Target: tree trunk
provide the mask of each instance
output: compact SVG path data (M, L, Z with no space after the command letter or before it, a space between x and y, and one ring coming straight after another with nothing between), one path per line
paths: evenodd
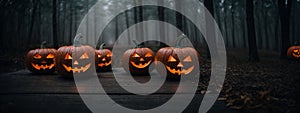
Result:
M70 19L69 24L70 22L69 29L69 42L68 40L69 44L72 44L73 38L73 25L74 27L73 22L74 19L73 18L74 12L73 14L74 7L73 9L73 4L71 1L69 8L70 6Z
M30 24L28 37L27 44L31 44L33 37L33 29L35 21L36 12L37 6L37 1L36 0L32 0L32 4L33 6L31 14L31 19Z
M89 37L90 39L89 34L89 16L86 16L86 42L89 42ZM86 10L86 14L88 14L89 10L89 0L84 0L87 1L85 3L86 7L85 5L86 9L84 10Z
M166 37L165 32L165 26L164 25L160 25L159 30L160 38L162 42L164 42ZM159 20L164 22L165 21L164 12L164 8L162 7L158 7L157 11L158 9L158 16ZM157 0L157 1L159 5L163 5L163 1L161 0Z
M217 55L217 51L215 50L217 50L216 39L215 28L214 21L209 18L208 17L209 13L208 12L205 14L206 30L206 38L207 43L211 43L212 45L209 49L208 45L206 50L207 52L207 58L210 58L211 56L210 49L212 50L214 51L211 51L215 53L211 53ZM211 0L205 0L204 3L205 7L206 7L213 17L214 17L214 12L213 1Z
M176 13L176 27L181 30L183 31L183 23L182 16L178 13ZM178 0L176 1L175 2L175 6L176 10L181 10L181 2L182 1ZM182 34L178 33L177 36L181 35Z
M228 30L227 27L228 29L227 16L227 5L226 7L227 3L226 5L227 1L225 0L223 6L224 4L224 28L225 26L224 32L226 40L226 44L228 48L230 46L229 41L230 41L229 38Z
M128 41L129 46L131 43L130 37L131 39L131 37L129 29L130 25L129 27L130 23L129 25L129 18L128 11L123 12L125 13L126 29L128 29L127 36L129 40ZM117 28L117 25L116 26ZM116 38L117 40L117 37Z
M246 10L247 14L247 21L248 35L249 51L249 61L254 62L260 61L259 60L259 58L257 50L256 39L255 31L254 20L253 5L253 1L251 0L247 0Z
M58 40L57 25L57 0L53 0L53 9L52 20L52 24L53 30L52 28L53 32L52 30L53 36L53 46L54 48L58 48L58 42L57 38Z
M234 49L236 46L235 30L235 22L234 9L234 4L235 0L232 0L231 3L231 7L232 5L231 9L231 13L232 27L232 32L231 30L232 38L232 45Z
M290 30L290 22L291 6L291 0L287 0L287 2L286 2L283 0L278 0L278 4L279 12L281 23L281 36L282 40L281 53L281 58L286 59L287 57L286 52L287 54L287 50L290 44L289 44L290 42L289 37L290 39L290 34L289 36Z

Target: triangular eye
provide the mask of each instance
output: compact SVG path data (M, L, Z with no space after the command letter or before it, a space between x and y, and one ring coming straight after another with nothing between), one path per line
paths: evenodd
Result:
M99 59L101 56L100 54L97 55Z
M177 61L173 56L169 56L168 61L169 62L176 62Z
M136 53L134 53L132 57L139 57L141 56Z
M72 59L72 57L67 53L65 57L65 59Z
M293 50L294 52L298 52L300 50Z
M89 57L87 53L85 53L79 58L82 59L88 59Z
M45 58L51 59L55 57L54 54L50 53L51 54L47 54L49 55Z
M105 56L109 57L112 57L112 53L109 53Z
M192 60L190 56L186 57L183 61L184 62L192 62Z
M149 51L145 56L146 57L152 57L152 55Z
M41 55L37 54L36 53L33 57L36 59L41 59L43 57Z

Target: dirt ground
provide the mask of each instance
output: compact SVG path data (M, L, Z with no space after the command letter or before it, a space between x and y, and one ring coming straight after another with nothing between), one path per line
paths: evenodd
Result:
M227 51L228 60L227 71L225 80L221 94L219 100L226 101L228 107L234 109L244 112L265 113L297 113L298 110L296 109L299 105L299 91L300 69L300 61L289 60L279 59L279 52L259 51L260 58L260 62L251 63L247 61L247 51L240 49L232 49ZM203 77L202 81L203 85L199 88L205 91L207 84L209 80L210 71L205 70L201 73ZM209 59L206 63L202 65L205 67L209 67Z

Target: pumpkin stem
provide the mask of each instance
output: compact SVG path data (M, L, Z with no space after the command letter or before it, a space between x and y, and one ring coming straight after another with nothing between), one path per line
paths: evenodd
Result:
M136 46L136 48L141 48L141 45L135 40L133 40L133 42Z
M179 39L175 40L175 47L180 47L180 43L183 39L188 38L185 34L181 34L181 35L177 37Z
M76 35L74 39L73 46L77 47L80 46L80 40L79 42L80 38L83 38L82 34L80 33Z
M104 47L105 43L103 43L99 46L99 50L102 50Z
M294 44L296 46L298 46L299 45L298 41L295 41Z
M40 46L41 49L45 48L45 44L48 42L44 41L43 41Z

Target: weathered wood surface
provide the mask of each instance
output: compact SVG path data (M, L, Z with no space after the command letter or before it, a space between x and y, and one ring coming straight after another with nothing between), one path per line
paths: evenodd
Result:
M21 70L19 71L0 75L0 112L5 113L25 112L32 113L38 112L49 113L66 113L70 112L75 113L87 113L91 112L85 105L81 99L78 93L77 89L73 80L71 79L67 79L57 75L33 75L26 70ZM139 109L145 109L157 106L169 100L172 95L177 89L173 87L177 87L176 82L169 82L163 87L155 94L145 97L135 95L128 92L119 88L114 78L111 73L102 73L99 77L101 83L105 88L107 93L109 93L111 98L120 104L130 108ZM185 112L197 112L198 108L200 105L203 95L197 93L190 105L186 108ZM226 108L225 102L217 101L213 107L210 111L210 113L214 113L225 112L232 113L237 112ZM144 77L140 77L135 79L143 81ZM125 80L120 82L127 82ZM130 86L130 83L127 84Z

